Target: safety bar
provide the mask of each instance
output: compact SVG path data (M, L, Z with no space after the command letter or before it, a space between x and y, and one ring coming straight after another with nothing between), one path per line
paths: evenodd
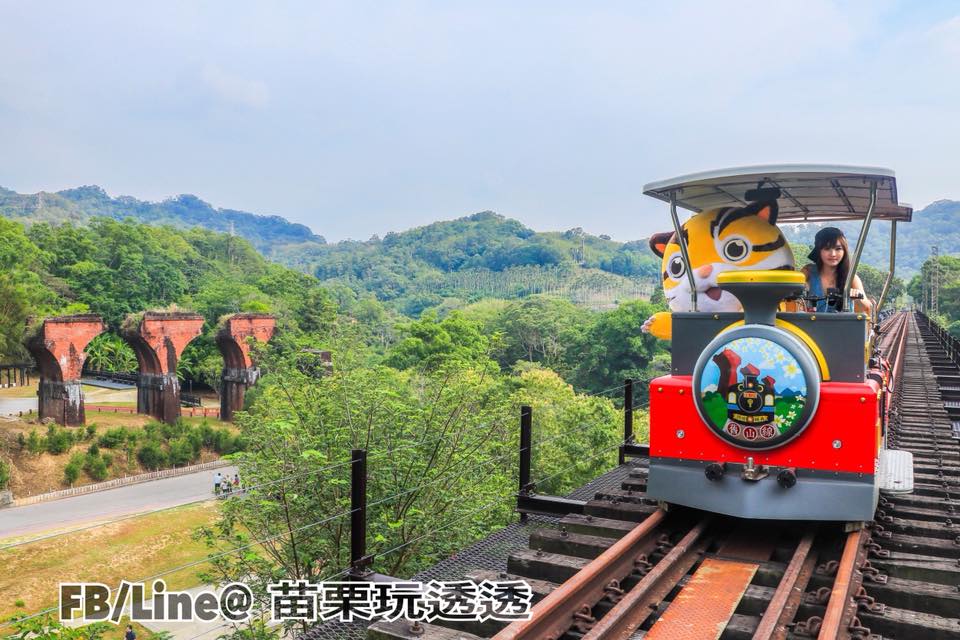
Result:
M682 231L677 212L676 199L676 192L672 191L670 195L670 209L671 217L684 264L687 277L690 288L692 311L696 312L698 309L696 284L689 256L686 240Z
M851 287L857 271L866 239L873 216L877 199L877 182L874 180L870 182L870 196L868 209L859 236L854 259L845 281L843 291L843 310L852 309L849 296Z

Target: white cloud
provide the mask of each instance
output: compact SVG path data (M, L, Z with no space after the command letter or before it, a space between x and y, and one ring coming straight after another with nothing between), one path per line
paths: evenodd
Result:
M248 79L229 72L216 64L208 63L203 66L202 73L202 78L205 84L221 98L226 101L248 107L260 109L265 107L269 101L269 92L266 84L260 81Z
M941 52L951 56L955 61L960 62L960 14L937 24L927 31L927 35L932 45Z

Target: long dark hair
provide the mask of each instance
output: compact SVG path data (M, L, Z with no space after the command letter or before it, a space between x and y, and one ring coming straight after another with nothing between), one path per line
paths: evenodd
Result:
M836 287L841 290L845 285L846 277L849 272L850 266L849 246L843 232L835 227L825 227L816 234L813 249L808 256L816 265L818 273L822 270L823 265L820 250L838 245L843 249L843 257L837 266L836 281Z

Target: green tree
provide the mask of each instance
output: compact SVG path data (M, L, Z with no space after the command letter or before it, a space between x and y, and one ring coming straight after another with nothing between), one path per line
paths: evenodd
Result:
M340 575L348 561L349 519L349 451L358 447L369 451L368 536L380 571L404 577L441 559L510 517L516 456L515 411L508 406L509 391L499 376L454 360L434 369L400 371L389 367L367 364L368 356L347 336L338 336L333 343L335 370L317 379L296 367L296 354L274 346L265 357L268 374L258 383L256 399L238 421L251 448L234 457L246 485L252 487L244 500L226 501L220 523L197 533L215 549L228 550L261 541L261 550L216 557L205 579L216 582L240 578L252 585L262 605L266 605L266 584L280 576L314 580Z
M486 364L491 346L491 340L482 333L479 324L468 319L461 313L455 311L441 321L434 312L426 312L419 320L399 325L398 330L402 337L389 351L386 363L399 369L414 367L436 368L452 362Z
M640 331L643 322L662 307L643 301L632 301L620 305L617 309L600 314L599 318L586 330L573 352L576 356L574 379L580 389L596 393L622 385L625 378L632 378L637 381L648 380L654 376L669 373L669 353L656 338ZM646 397L647 389L645 384L637 384L637 394L641 401Z
M541 363L549 367L562 367L567 359L567 351L571 346L580 342L582 333L590 318L590 313L565 300L543 296L532 296L510 303L504 310L500 321L499 330L504 337L501 365L508 367L518 360Z

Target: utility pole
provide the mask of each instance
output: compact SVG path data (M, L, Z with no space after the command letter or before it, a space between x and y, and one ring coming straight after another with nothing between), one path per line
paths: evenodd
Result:
M938 315L939 281L939 250L937 244L931 247L931 253L933 261L931 268L930 301L930 312L934 315Z

